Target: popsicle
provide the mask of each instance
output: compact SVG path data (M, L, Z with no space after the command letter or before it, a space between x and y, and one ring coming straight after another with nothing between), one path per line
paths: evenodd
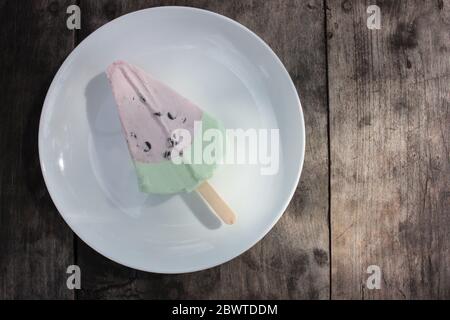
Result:
M188 154L193 154L192 150L197 149L197 144L203 149L202 137L195 136L194 123L201 124L203 131L210 129L221 129L219 122L197 106L168 86L152 77L141 69L124 61L116 61L109 66L106 71L117 106L120 120L137 176L140 190L146 193L167 194L197 191L221 219L228 224L232 224L237 220L233 211L208 182L212 176L216 167L216 163L196 163L192 160L188 163L176 163L171 159L174 155L182 157L184 152ZM190 144L181 149L177 147L180 138L176 134L178 129L183 129L190 134Z

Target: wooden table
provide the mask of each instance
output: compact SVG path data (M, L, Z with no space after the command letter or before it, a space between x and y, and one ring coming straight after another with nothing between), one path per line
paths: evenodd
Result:
M117 298L183 299L238 298L309 299L450 298L450 163L449 159L450 117L450 4L448 0L424 1L387 1L251 0L121 1L105 0L87 1L7 0L0 3L0 182L0 298L49 298L72 299ZM305 114L307 137L305 164L296 194L285 214L272 231L251 250L224 265L202 272L179 275L164 275L139 272L114 263L96 253L75 236L59 215L50 198L43 181L38 160L37 138L39 118L46 91L59 66L78 43L101 25L127 12L159 5L183 5L204 8L232 18L253 30L273 48L287 68L299 92ZM66 27L66 8L73 3L80 5L82 17L81 31L69 31ZM82 272L82 290L68 290L66 268L72 264L80 265ZM366 24L367 6L377 4L381 10L381 29L369 29ZM367 269L372 264L381 268L381 289L369 289L366 284Z

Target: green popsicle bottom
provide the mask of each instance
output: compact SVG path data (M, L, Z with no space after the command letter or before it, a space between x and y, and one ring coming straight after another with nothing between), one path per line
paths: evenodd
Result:
M166 160L158 163L146 163L134 161L140 190L145 193L168 194L180 192L190 192L194 190L204 181L212 177L217 164L194 164L175 164L170 160ZM203 112L202 121L202 131L209 129L218 129L223 131L217 120ZM195 136L191 145L185 149L185 153L199 143L202 144L202 135ZM203 143L203 149L207 144Z

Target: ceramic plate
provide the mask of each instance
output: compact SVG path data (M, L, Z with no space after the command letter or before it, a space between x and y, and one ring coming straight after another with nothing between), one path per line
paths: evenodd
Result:
M68 57L54 78L44 103L39 130L39 151L41 167L48 190L57 208L70 227L84 242L103 255L119 263L140 270L162 273L179 273L197 271L224 263L249 249L271 229L284 212L297 186L304 157L305 135L304 122L299 98L287 71L272 50L257 36L239 23L220 15L203 10L181 7L162 7L138 11L121 17L105 25L86 38ZM225 128L280 129L279 170L274 175L261 175L261 164L220 165L210 182L237 213L238 222L231 226L221 224L195 192L170 196L148 195L139 192L133 167L121 129L115 103L104 72L109 63L119 59L125 60L140 67L172 87L221 121Z

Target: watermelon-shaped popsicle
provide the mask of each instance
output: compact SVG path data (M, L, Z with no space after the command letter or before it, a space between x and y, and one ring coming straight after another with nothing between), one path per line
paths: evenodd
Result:
M190 143L181 150L181 155L185 152L192 154L192 150L198 150L197 145L203 148L202 137L195 136L194 123L201 123L203 131L214 128L220 129L218 121L213 118L194 104L163 83L153 78L137 67L122 61L116 61L108 67L107 73L117 105L120 119L130 154L136 170L140 191L148 193L167 194L197 190L220 217L227 223L233 224L236 216L207 181L213 174L216 165L204 163L187 163L177 164L171 159L179 139L176 135L177 130L183 129L191 136Z

